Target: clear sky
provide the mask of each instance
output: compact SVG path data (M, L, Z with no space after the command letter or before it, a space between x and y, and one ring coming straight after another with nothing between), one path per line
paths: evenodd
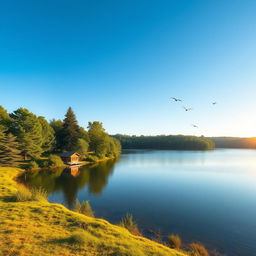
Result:
M17 1L1 1L0 18L0 103L10 112L21 106L27 108L36 114L45 116L47 119L62 118L68 106L73 108L81 125L86 127L88 121L98 120L103 122L108 133L141 134L185 134L215 136L221 135L242 136L256 136L256 0L186 0L154 0L101 0L95 1L35 0ZM169 99L173 96L183 98L183 103L174 103ZM184 112L182 105L194 108L189 112ZM199 129L191 127L192 123L198 125ZM211 101L218 101L216 106L211 105Z

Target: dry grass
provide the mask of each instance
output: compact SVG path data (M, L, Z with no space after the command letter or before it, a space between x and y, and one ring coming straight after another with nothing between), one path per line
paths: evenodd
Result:
M171 248L178 249L180 249L182 245L182 241L180 237L180 236L172 234L173 235L169 235L168 238L168 242Z

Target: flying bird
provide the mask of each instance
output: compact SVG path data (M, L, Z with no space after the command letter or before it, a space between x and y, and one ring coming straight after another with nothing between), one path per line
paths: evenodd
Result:
M172 99L176 102L182 102L182 100L174 97L170 98Z
M212 105L216 105L218 103L216 102L212 102Z
M187 108L183 106L184 109L187 113L187 111L191 111L193 109L191 108Z
M193 124L191 125L195 128L199 128L197 125Z

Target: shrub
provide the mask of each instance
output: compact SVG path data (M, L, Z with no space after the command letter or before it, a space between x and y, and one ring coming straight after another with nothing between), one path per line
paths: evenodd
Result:
M76 200L76 202L73 209L74 211L85 215L90 217L94 217L94 213L90 206L89 201L85 201L81 203L80 204L79 200Z
M51 154L48 158L50 168L51 167L59 167L64 166L64 164L60 156Z
M141 236L141 232L140 232L138 227L134 220L133 221L133 217L132 214L126 214L126 216L122 218L121 223L120 221L119 225L125 228L131 233L135 235L137 235Z
M182 242L181 238L177 235L172 234L168 236L168 242L171 248L178 249L180 249L182 244Z
M77 199L74 206L73 211L80 213L81 209L81 204L78 199Z
M20 202L28 201L31 200L32 196L32 195L31 191L27 188L23 186L19 186L16 194L16 200Z
M70 236L69 241L70 243L79 244L83 244L85 243L87 239L86 240L86 236L85 232L81 231L80 232L78 231L74 233Z
M31 191L32 195L31 199L34 201L47 202L48 200L48 194L46 190L40 187L41 188L33 188Z
M189 245L189 249L191 256L209 256L209 254L205 247L202 244L198 243L192 243Z
M93 212L89 203L89 201L86 201L81 204L80 212L85 215L90 217L94 217L94 212Z
M37 163L35 162L37 161L32 161L30 162L29 162L27 167L29 170L38 169L39 167Z

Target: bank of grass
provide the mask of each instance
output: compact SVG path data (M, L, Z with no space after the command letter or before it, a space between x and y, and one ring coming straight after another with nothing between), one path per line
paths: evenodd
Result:
M91 218L69 210L59 204L53 204L43 200L39 201L17 201L16 196L19 186L14 178L23 173L21 169L4 167L0 169L0 227L0 255L11 256L27 256L31 255L46 256L54 255L63 256L73 255L80 256L108 256L184 256L188 254L174 250L142 237L133 235L127 230L119 226L113 225L102 219Z

